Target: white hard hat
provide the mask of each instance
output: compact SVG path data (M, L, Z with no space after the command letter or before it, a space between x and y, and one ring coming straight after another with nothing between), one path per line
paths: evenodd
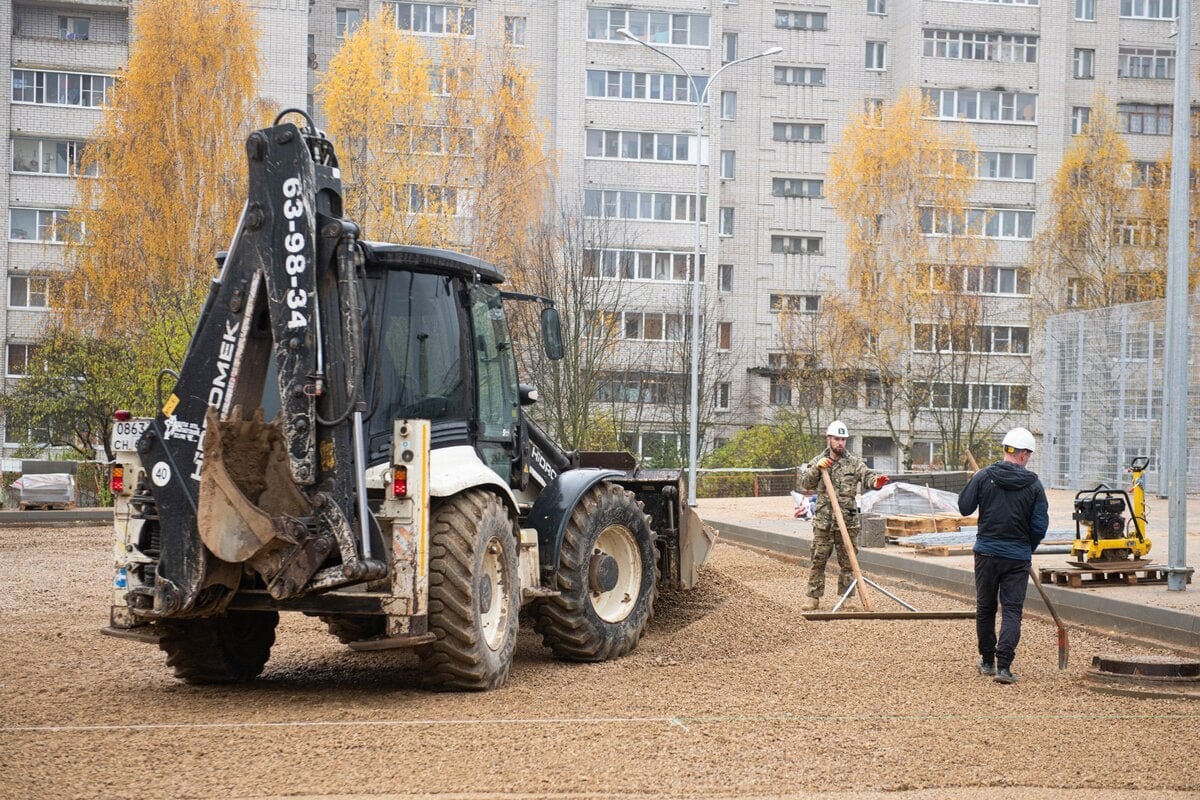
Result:
M1010 447L1016 450L1027 450L1031 452L1036 452L1035 440L1032 434L1024 427L1018 427L1009 431L1005 436L1002 442L1003 447Z
M848 432L845 424L840 421L834 421L829 426L826 432L826 436L831 436L843 438L848 438Z

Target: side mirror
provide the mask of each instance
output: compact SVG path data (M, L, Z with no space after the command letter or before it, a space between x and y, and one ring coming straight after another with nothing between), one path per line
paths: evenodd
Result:
M519 405L523 407L531 405L537 402L539 398L538 390L532 385L521 383L519 386Z
M561 327L561 319L558 310L552 307L547 307L542 310L540 319L543 347L547 357L551 360L561 360L564 356L564 350Z

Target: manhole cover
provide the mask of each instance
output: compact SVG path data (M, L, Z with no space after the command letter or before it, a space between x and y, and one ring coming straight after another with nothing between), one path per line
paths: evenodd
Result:
M1120 656L1100 655L1092 657L1092 665L1088 672L1088 676L1093 679L1126 683L1145 684L1179 683L1184 684L1200 683L1200 660L1166 656L1145 655L1141 656Z

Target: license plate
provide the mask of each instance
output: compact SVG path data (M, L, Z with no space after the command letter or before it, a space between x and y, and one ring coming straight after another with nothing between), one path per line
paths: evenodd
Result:
M143 432L149 425L151 420L147 418L141 418L114 422L111 442L113 451L135 451L137 442Z

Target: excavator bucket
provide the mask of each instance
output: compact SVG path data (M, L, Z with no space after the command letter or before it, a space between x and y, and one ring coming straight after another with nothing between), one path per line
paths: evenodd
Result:
M239 563L249 560L274 541L297 545L297 532L303 529L301 518L312 516L311 504L297 488L291 474L283 436L277 425L266 423L259 408L250 419L243 419L240 408L234 408L228 420L220 421L214 409L209 408L206 414L203 469L201 475L197 524L201 539L207 548L224 562Z

